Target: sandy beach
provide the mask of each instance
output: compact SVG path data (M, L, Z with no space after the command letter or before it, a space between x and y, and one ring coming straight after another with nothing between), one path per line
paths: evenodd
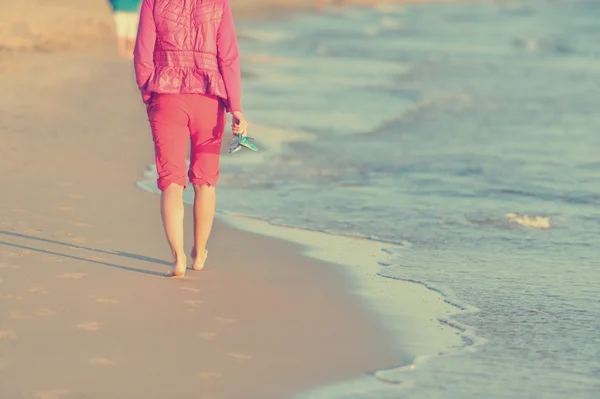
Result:
M360 288L357 282L339 270L340 266L301 256L302 247L296 244L236 229L217 221L209 244L210 256L205 272L189 272L184 280L174 281L160 277L169 269L169 255L158 212L158 198L135 187L145 167L153 161L152 145L144 111L129 63L116 58L113 47L110 15L104 2L61 0L26 19L27 7L41 7L42 2L31 1L0 6L5 23L0 29L0 160L2 193L0 207L0 398L207 398L281 399L323 384L355 378L377 370L402 366L406 358L385 328L354 292ZM234 2L239 20L265 14L275 0ZM79 33L70 36L69 27Z

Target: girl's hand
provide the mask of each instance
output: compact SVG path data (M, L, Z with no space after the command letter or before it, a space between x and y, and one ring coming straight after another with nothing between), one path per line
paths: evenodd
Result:
M233 113L232 124L232 133L237 135L246 136L247 126L248 128L248 123L245 118L242 112L238 111L237 111Z

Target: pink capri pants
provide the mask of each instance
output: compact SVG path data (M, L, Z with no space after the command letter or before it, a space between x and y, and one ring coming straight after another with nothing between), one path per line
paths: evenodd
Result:
M214 96L199 94L160 94L154 93L148 108L148 117L152 131L155 149L155 158L158 175L157 183L159 190L164 191L170 184L176 184L186 188L188 179L192 185L204 185L215 186L219 177L219 168L220 152L226 120L226 114L223 102L220 98ZM190 163L188 171L186 162L188 146L190 141Z

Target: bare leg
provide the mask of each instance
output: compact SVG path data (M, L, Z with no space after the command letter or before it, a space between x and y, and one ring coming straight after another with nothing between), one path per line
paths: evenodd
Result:
M191 254L193 262L192 269L197 270L201 270L204 266L204 262L206 258L206 245L212 228L216 205L216 191L214 186L204 185L194 185L195 194L194 203L194 246Z
M117 37L117 39L116 43L119 57L124 58L128 57L127 56L127 38L125 37Z
M182 197L183 191L183 187L177 184L170 184L163 192L161 196L161 214L167 239L170 246L173 257L173 267L171 271L164 276L168 277L183 277L186 269L186 258L184 250L184 209Z
M135 39L127 39L127 57L125 58L132 59L133 59L133 55L135 44Z

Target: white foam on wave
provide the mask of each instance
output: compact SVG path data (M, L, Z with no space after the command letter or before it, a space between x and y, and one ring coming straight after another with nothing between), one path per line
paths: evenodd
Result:
M532 215L528 215L515 213L509 213L504 216L509 220L509 221L525 227L527 227L538 230L549 230L552 226L551 221L549 216Z

